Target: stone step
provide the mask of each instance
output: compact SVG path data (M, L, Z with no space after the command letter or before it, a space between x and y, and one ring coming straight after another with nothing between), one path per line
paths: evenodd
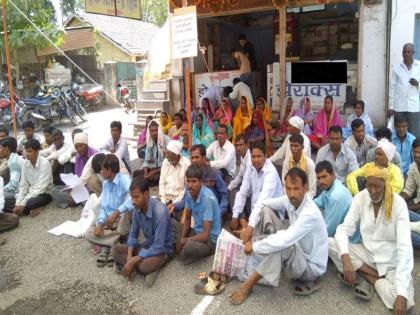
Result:
M145 83L146 90L168 90L168 85L167 80L153 80Z
M136 109L152 109L159 108L166 111L169 110L170 105L170 101L168 99L164 100L160 100L141 99L141 100L136 102Z
M143 90L141 93L141 99L152 100L168 100L168 92L165 90Z

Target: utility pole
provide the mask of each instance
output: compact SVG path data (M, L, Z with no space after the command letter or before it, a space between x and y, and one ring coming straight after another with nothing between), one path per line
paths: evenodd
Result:
M14 90L12 77L12 73L10 55L9 45L8 38L7 22L6 15L6 0L2 0L2 16L3 20L4 38L5 49L6 57L8 72L9 92L10 96L10 108L12 113L13 121L13 131L15 138L17 137L16 124L16 119L14 101Z

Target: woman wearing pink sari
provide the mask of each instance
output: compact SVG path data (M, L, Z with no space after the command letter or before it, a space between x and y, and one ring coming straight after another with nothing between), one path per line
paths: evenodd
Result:
M221 125L226 125L228 128L228 134L230 139L232 136L232 125L231 127L233 117L233 113L231 105L227 98L223 98L221 101L219 108L215 111L215 113L213 117L214 126L214 130L217 131L218 126Z
M318 112L315 118L314 123L313 133L309 137L312 147L317 150L324 144L325 144L328 138L328 132L331 126L338 126L343 127L343 122L338 111L333 102L332 96L327 95L324 100L324 106L322 110Z

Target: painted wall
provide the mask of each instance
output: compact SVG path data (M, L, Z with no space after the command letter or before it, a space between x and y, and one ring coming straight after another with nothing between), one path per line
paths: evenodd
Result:
M386 104L385 100L386 80L386 14L387 11L386 0L381 3L367 6L361 1L359 16L359 45L358 68L358 88L357 97L365 101L366 107L375 127L379 127L385 124L385 110Z
M99 45L99 50L98 48L99 55L97 58L98 68L103 70L104 63L109 61L120 62L135 62L135 56L131 56L125 53L121 50L117 48L107 40L103 38L103 37L99 35L94 35L96 36L96 40Z

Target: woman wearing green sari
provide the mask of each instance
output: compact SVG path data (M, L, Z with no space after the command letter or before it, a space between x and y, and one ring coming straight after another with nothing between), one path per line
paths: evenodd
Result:
M194 120L192 133L193 135L193 145L198 144L202 144L207 148L213 141L214 143L214 134L212 130L207 124L206 119L203 119L203 114L199 113L195 116Z

